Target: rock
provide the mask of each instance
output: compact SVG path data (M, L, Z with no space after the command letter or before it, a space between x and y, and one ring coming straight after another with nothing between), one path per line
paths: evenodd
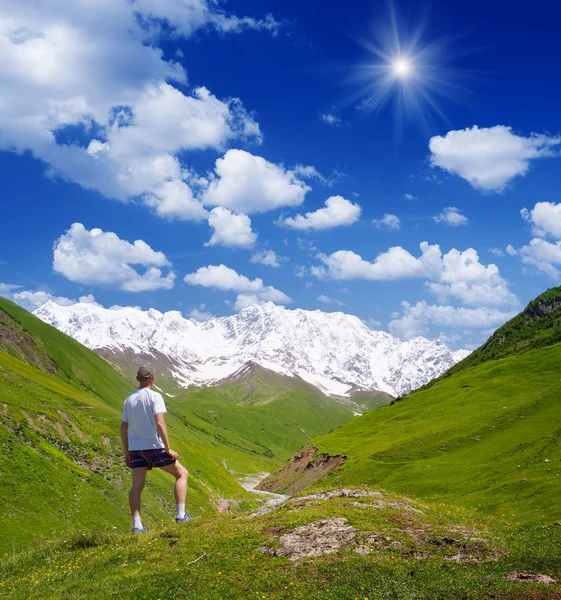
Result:
M505 575L505 580L509 581L518 582L535 583L548 584L552 584L556 583L556 580L549 576L541 574L536 574L532 572L511 572Z
M355 538L358 532L349 524L345 518L328 518L310 523L297 528L291 533L282 535L278 540L281 546L276 548L261 547L257 550L276 557L283 556L288 557L293 561L309 557L315 557L327 554L331 554L355 544Z

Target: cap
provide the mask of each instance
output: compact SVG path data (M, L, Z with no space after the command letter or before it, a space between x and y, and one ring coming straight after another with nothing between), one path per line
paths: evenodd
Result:
M151 379L156 376L155 375L154 370L149 366L140 366L137 373L137 378L140 379Z

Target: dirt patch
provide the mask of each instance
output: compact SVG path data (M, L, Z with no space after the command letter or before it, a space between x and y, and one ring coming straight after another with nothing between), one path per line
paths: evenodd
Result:
M312 485L325 478L343 463L346 457L341 455L333 456L322 454L316 455L317 448L306 446L298 452L288 464L262 481L256 488L258 490L291 495Z
M304 558L321 556L327 554L332 554L349 547L356 545L357 530L347 523L346 518L330 518L313 522L297 528L291 533L281 535L278 539L280 547L273 548L261 547L259 551L277 557L289 557L293 562Z
M293 502L316 500L328 500L341 497L346 498L359 498L382 497L382 492L359 489L347 488L340 488L342 489L333 490L325 492L312 494L300 497L294 498Z
M344 506L355 506L361 508L397 509L424 514L422 510L412 505L416 501L410 500L411 504L399 501L393 501L381 499L383 495L381 492L362 489L346 488L339 489L293 498L291 504L298 506L316 500L330 500L333 498L347 498L356 500L366 498L376 498L369 502L346 502Z
M58 413L70 427L76 436L82 441L86 441L88 439L79 428L68 416L64 411L58 410Z
M3 402L0 409L0 413L4 416L7 416L8 412L8 407L9 405L7 403Z
M505 580L515 582L533 583L548 584L555 584L556 580L551 577L547 575L540 574L536 574L532 572L510 572L505 576Z
M392 501L376 500L368 503L352 502L346 503L347 506L355 506L361 508L375 508L384 509L389 508L398 509L415 512L420 514L424 514L423 511L405 503L397 501Z
M108 435L102 434L101 438L104 445L108 448L112 447L111 446L110 439Z

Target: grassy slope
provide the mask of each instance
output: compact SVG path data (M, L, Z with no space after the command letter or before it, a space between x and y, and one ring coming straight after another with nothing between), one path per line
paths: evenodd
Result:
M85 528L111 523L119 527L128 527L127 496L129 474L122 461L119 432L122 402L133 388L131 384L114 370L105 360L9 301L0 299L0 445L4 459L0 468L0 501L5 509L0 515L0 529L7 534L0 537L0 551L13 550L59 534L66 529ZM234 478L245 474L274 470L304 442L314 435L326 432L351 418L350 410L337 403L310 396L301 390L282 390L278 381L274 392L256 385L254 391L260 398L258 405L244 405L244 395L239 388L192 390L174 398L166 396L168 426L172 443L191 473L189 509L197 514L214 513L219 500L228 499L235 510L251 499ZM147 520L164 518L173 501L169 476L157 471L150 474L144 503Z
M552 345L561 341L561 287L556 287L548 290L530 302L524 310L504 325L495 331L488 341L458 364L450 369L443 377L448 377L460 371L487 361L525 353L531 350Z
M0 352L0 443L3 459L0 469L0 501L4 509L0 514L0 551L8 551L35 543L39 539L55 537L63 531L86 528L109 523L119 527L128 527L127 497L129 474L123 463L118 431L121 413L93 396L76 389L64 381ZM242 500L248 497L224 468L211 459L192 436L171 419L170 426L177 450L181 452L192 474L189 504L191 511L199 513L211 511L217 497L230 497ZM150 474L144 500L147 520L164 518L170 512L173 502L171 481L164 473L156 472Z
M73 386L95 395L111 406L119 409L122 405L122 399L128 395L132 388L131 383L116 373L115 369L103 359L73 339L40 320L24 309L12 302L0 297L0 310L9 315L21 328L25 332L31 336L38 347L44 350L57 369L60 376Z
M561 343L521 355L484 363L437 382L430 388L412 394L402 401L379 409L345 425L330 434L314 439L311 443L322 452L347 455L348 459L343 466L329 477L330 484L375 484L390 489L431 499L451 501L527 521L561 521L559 490L561 483L561 418L559 408Z
M267 389L256 388L252 395L252 404L236 386L233 390L214 388L190 390L170 403L170 410L179 417L183 417L188 426L204 429L223 442L211 450L212 455L222 461L226 459L228 468L243 473L259 470L270 470L291 456L301 445L314 436L331 430L353 418L350 407L320 395L312 395L305 391L296 389L277 391L267 398ZM231 445L241 445L255 456L256 460L252 466L257 466L257 459L261 460L262 469L248 469L247 457L238 457L232 454ZM261 400L256 403L256 395Z
M238 600L250 598L285 600L359 600L461 600L491 598L506 600L560 600L560 587L506 582L503 577L512 570L532 570L559 578L561 574L561 528L532 526L519 529L484 518L474 511L429 504L419 505L408 499L381 493L377 500L383 507L368 507L368 499L351 506L346 498L300 502L296 498L280 509L259 518L218 517L171 528L156 527L149 535L134 536L102 531L72 535L34 551L0 559L0 596L14 600L71 598L75 600L95 599L144 600L175 598L198 600ZM345 518L358 532L358 540L367 540L372 533L376 538L366 555L357 554L353 546L334 554L293 562L284 557L272 557L256 550L261 547L276 547L279 534L293 531L296 527L330 517ZM454 562L447 560L459 551L471 556L479 556L479 561ZM406 508L412 505L421 513Z

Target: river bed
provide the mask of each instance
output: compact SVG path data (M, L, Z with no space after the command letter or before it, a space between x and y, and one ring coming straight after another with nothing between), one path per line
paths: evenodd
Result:
M250 475L238 480L241 486L249 492L260 496L264 501L263 505L251 514L252 517L261 516L270 512L288 500L290 496L282 494L278 494L270 492L258 490L255 489L261 481L265 479L270 473L260 473L256 474Z

